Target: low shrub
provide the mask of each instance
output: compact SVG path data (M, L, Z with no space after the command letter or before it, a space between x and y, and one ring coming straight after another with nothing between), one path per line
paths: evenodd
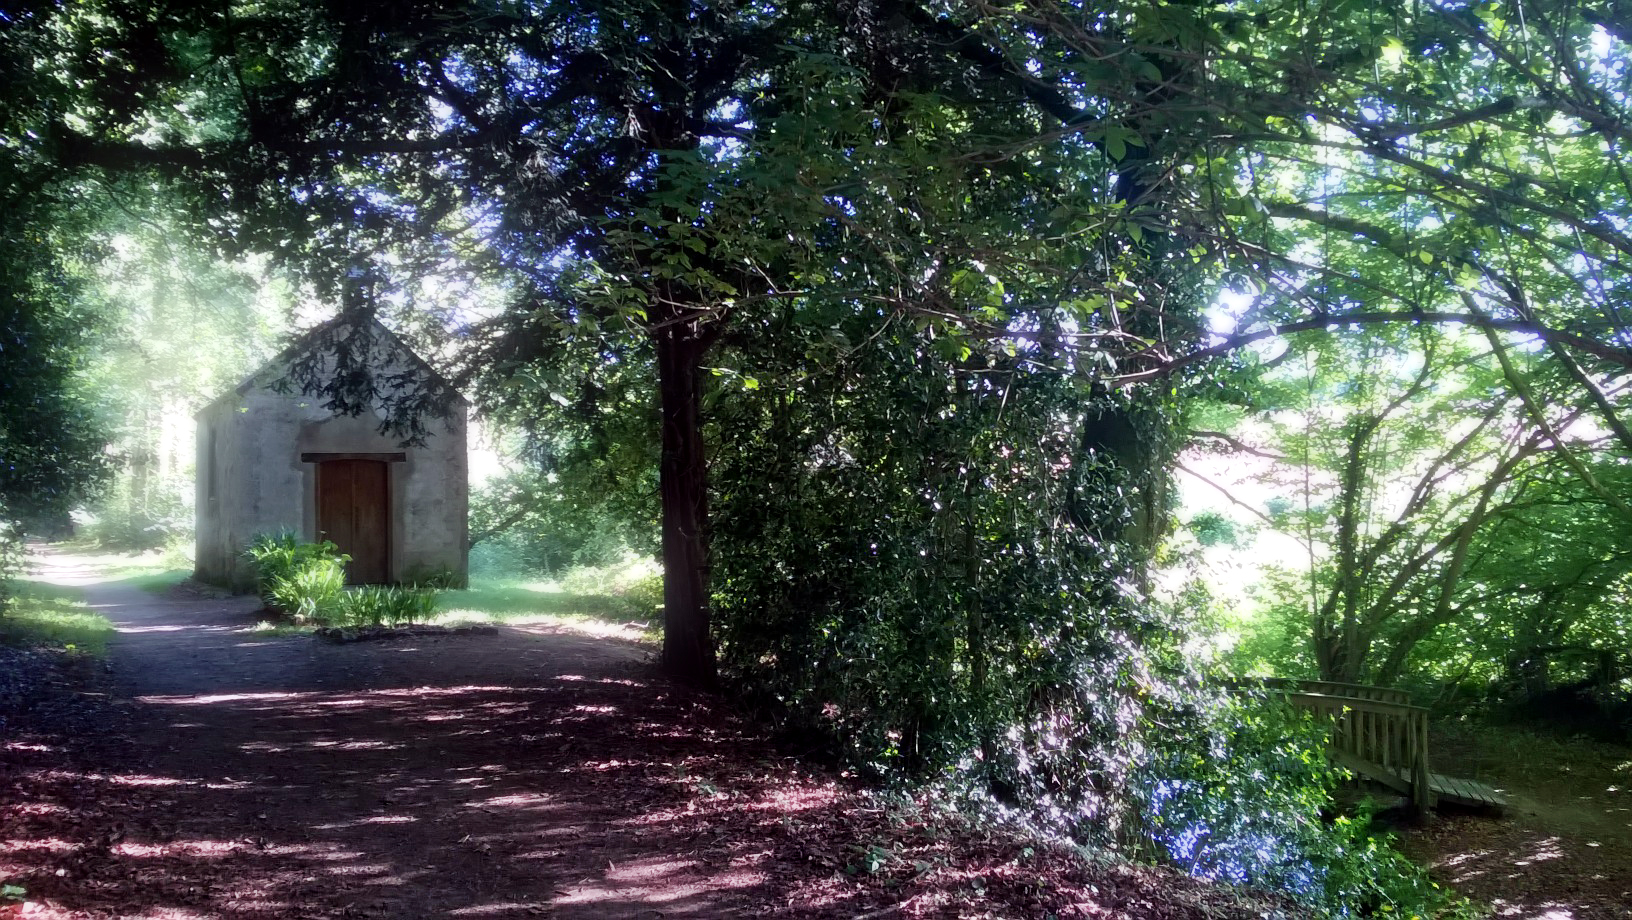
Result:
M345 568L351 557L339 552L333 542L305 543L289 532L259 535L245 553L255 563L258 592L267 606L300 622L329 626L396 626L428 621L434 616L435 588L430 585L346 587Z
M268 607L292 615L298 615L302 593L298 585L304 583L308 588L319 589L329 581L332 569L338 569L340 585L344 585L344 565L350 561L349 556L339 552L338 547L330 541L315 543L302 542L293 532L281 531L276 533L257 535L244 553L255 567L257 591Z
M23 534L11 523L0 518L0 617L5 614L10 604L15 581L23 572L26 559L26 553Z
M618 561L602 565L578 565L564 572L557 582L561 590L578 595L602 595L621 598L632 598L635 603L644 604L649 598L653 607L662 604L661 594L662 572L650 558L627 554Z
M268 606L303 622L326 622L338 612L346 593L344 561L329 557L314 557L304 561L290 573L274 578L262 588L262 595Z
M365 626L399 626L425 622L434 616L435 591L426 587L404 586L361 586L344 592L339 602L338 621L326 625Z
M557 582L561 589L569 593L583 595L611 595L625 584L627 578L626 571L629 567L627 560L613 564L599 566L583 565L575 566L563 573Z
M1190 715L1180 743L1159 746L1143 771L1143 830L1162 858L1198 877L1281 892L1328 918L1371 916L1451 918L1472 915L1470 905L1432 883L1426 872L1393 847L1387 836L1375 832L1369 812L1328 817L1333 790L1345 776L1325 755L1326 729L1314 716L1273 700L1224 696Z
M664 581L662 573L658 571L641 577L628 584L622 595L634 613L647 616L656 616L664 604Z
M136 552L159 549L176 542L191 542L194 532L194 513L173 489L166 488L155 489L152 494L139 494L120 476L95 505L89 514L74 513L79 525L72 531L74 535L105 549Z

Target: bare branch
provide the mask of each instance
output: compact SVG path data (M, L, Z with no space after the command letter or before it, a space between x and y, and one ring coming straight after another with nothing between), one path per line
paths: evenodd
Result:
M1247 444L1225 433L1205 430L1190 430L1189 435L1194 438L1208 438L1224 442L1231 450L1277 461L1285 461L1289 459L1282 455L1273 453Z
M1113 386L1122 387L1164 377L1184 367L1228 354L1257 342L1303 331L1326 330L1344 326L1392 323L1466 325L1487 330L1514 332L1536 336L1544 341L1561 343L1604 360L1632 372L1632 351L1616 347L1579 335L1550 328L1534 321L1501 319L1477 314L1442 311L1369 311L1356 313L1321 315L1311 319L1271 325L1263 329L1228 336L1213 345L1173 357L1161 357L1156 365L1144 370L1114 376L1106 382Z

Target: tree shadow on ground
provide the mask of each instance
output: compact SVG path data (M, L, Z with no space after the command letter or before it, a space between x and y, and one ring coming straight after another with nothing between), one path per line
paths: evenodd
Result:
M33 917L195 918L580 917L854 916L880 910L905 917L989 911L1001 916L1259 916L1262 904L1166 872L1090 866L1062 848L1037 847L1011 834L974 830L948 813L886 807L840 779L785 756L720 701L664 682L633 645L508 629L495 636L438 637L335 646L302 637L252 641L241 632L245 611L202 602L154 611L131 599L106 606L122 633L115 645L116 676L104 696L75 698L81 713L0 745L7 783L0 783L0 874L27 887Z
M1434 740L1436 766L1492 784L1510 800L1502 816L1448 812L1428 827L1406 834L1405 851L1429 866L1435 877L1476 900L1493 903L1495 916L1520 920L1625 920L1632 917L1632 748L1581 740L1560 739L1508 727L1438 725Z

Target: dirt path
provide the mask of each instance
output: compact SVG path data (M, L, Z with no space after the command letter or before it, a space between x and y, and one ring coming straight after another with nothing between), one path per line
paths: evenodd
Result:
M1582 740L1563 740L1506 728L1441 726L1433 740L1436 760L1457 774L1475 777L1496 787L1508 797L1510 806L1502 816L1448 813L1426 827L1404 835L1405 850L1430 867L1435 876L1470 897L1493 904L1495 917L1516 920L1632 920L1632 749Z
M47 560L43 580L84 586L88 602L113 620L119 632L110 649L115 689L127 721L129 770L95 776L98 801L116 806L110 851L122 871L86 882L112 885L123 917L351 917L650 917L719 916L766 880L749 868L714 862L694 844L703 828L673 811L691 798L686 765L710 757L721 721L700 702L656 681L642 651L632 646L506 628L495 636L469 635L336 645L303 637L255 638L253 598L183 600L95 582L95 573L58 556ZM56 899L71 913L75 892Z
M1068 850L966 822L952 813L880 804L839 779L784 756L713 700L664 683L636 645L531 630L334 645L303 636L270 638L252 632L255 600L152 595L103 582L69 557L47 559L46 579L83 586L89 602L116 622L106 699L78 696L51 711L47 726L0 743L0 877L28 890L27 918L153 920L309 918L936 917L1124 917L1181 920L1286 916L1277 904L1159 870L1085 862Z

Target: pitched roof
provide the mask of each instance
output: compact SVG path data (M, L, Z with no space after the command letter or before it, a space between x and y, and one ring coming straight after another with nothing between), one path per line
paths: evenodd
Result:
M393 358L402 358L434 388L447 391L456 405L467 407L471 404L437 369L427 362L373 315L371 311L345 311L303 333L273 358L248 375L237 385L203 407L199 414L220 403L245 394L258 387L271 388L277 381L288 380L291 367L301 359L316 352L343 329L366 330L372 340L384 344Z

